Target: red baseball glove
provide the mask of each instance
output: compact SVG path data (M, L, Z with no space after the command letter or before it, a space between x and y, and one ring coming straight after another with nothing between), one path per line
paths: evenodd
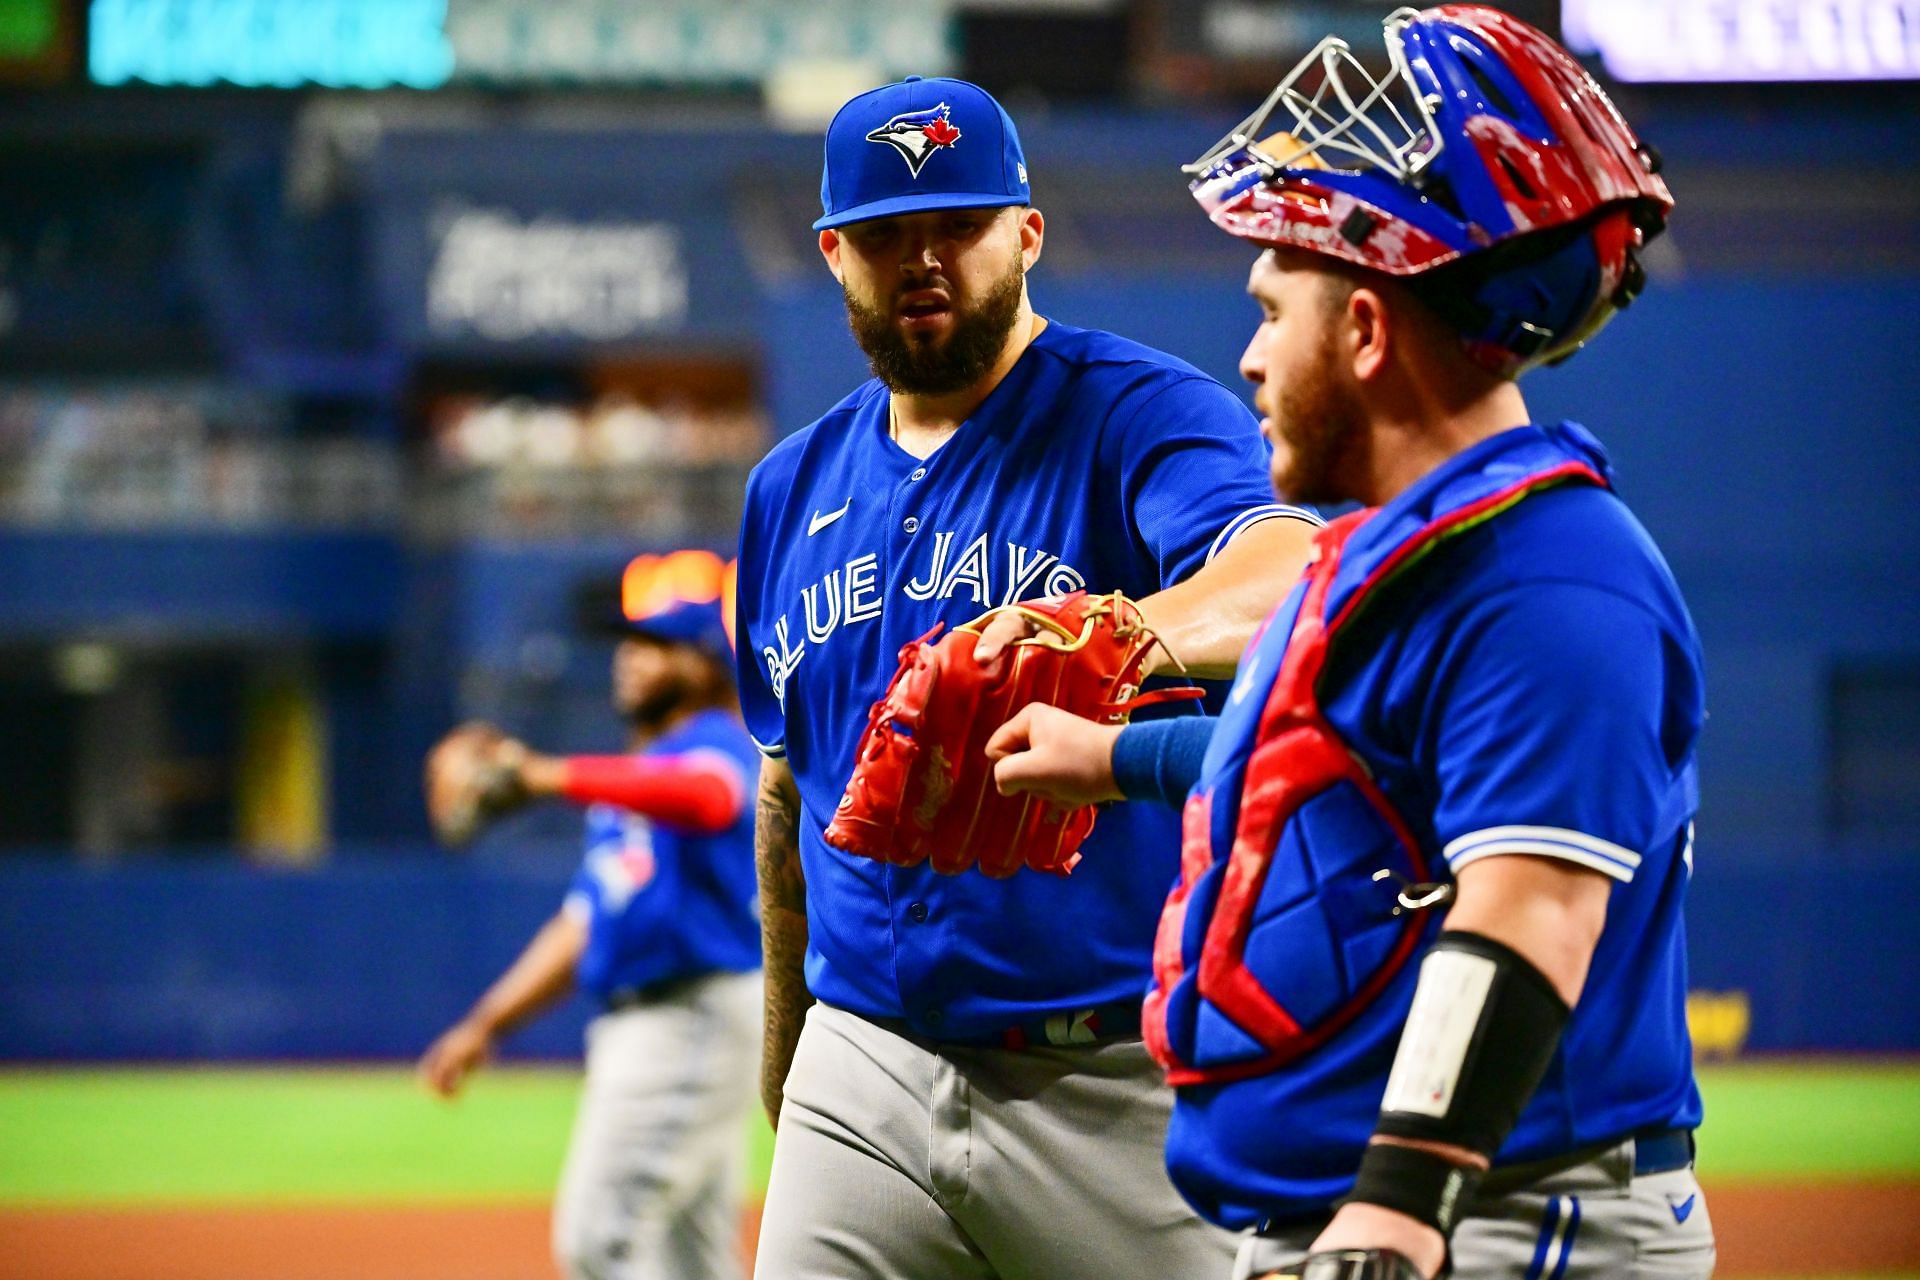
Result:
M902 648L899 667L883 699L873 705L852 776L824 838L836 848L896 865L915 866L931 858L935 871L954 875L975 866L991 877L1007 877L1024 866L1065 876L1079 860L1077 850L1095 824L1094 806L1064 810L1037 796L1000 796L984 747L994 731L1028 703L1043 702L1103 723L1124 723L1135 707L1169 699L1202 696L1194 687L1138 694L1142 670L1158 639L1145 625L1137 608L1120 593L1092 596L1082 591L994 610L934 641L940 627ZM1037 624L1038 634L1015 642L987 665L974 660L974 647L989 622L1009 609Z

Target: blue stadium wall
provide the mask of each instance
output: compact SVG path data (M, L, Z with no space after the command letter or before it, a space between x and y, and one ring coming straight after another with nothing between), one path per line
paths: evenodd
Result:
M478 867L446 858L347 857L314 871L271 871L222 862L181 865L156 862L97 869L57 861L15 860L0 866L0 1060L214 1060L410 1058L465 1009L557 907L570 869L552 860ZM1688 905L1692 987L1743 995L1751 1010L1750 1051L1920 1051L1920 1008L1907 993L1915 962L1911 922L1920 916L1920 884L1906 864L1828 865L1816 876L1786 865L1751 866L1702 853ZM580 1028L593 1010L579 998L508 1042L514 1055L558 1058L578 1053Z
M1691 918L1694 986L1749 994L1755 1050L1920 1050L1920 1008L1900 995L1920 962L1920 834L1910 823L1840 824L1836 698L1849 672L1920 669L1920 457L1918 277L1854 272L1688 270L1686 222L1674 235L1681 253L1632 312L1577 359L1526 384L1537 417L1576 417L1612 446L1621 489L1669 555L1708 647L1710 720L1703 746L1704 799ZM505 665L524 634L566 626L562 580L608 570L639 545L471 545L429 552L378 539L327 540L294 533L218 539L0 532L0 641L165 615L180 629L387 639L398 650L393 685L336 702L338 809L381 817L334 827L351 845L315 871L268 871L199 857L85 865L55 857L0 857L0 1059L348 1058L409 1056L474 997L556 905L569 870L561 837L514 850L512 835L464 862L428 849L411 794L421 746L455 709L454 672ZM796 430L865 376L831 283L812 261L774 279L744 270L744 247L713 230L742 166L765 162L774 181L804 182L814 151L807 139L586 138L566 148L434 136L429 147L398 145L368 171L388 360L412 359L425 261L419 239L436 185L491 171L502 188L472 195L509 206L585 173L582 217L626 203L686 222L730 301L697 336L757 350L777 428ZM1140 242L1076 257L1063 242L1032 280L1038 309L1069 323L1115 327L1230 380L1254 313L1242 293L1247 256L1231 244L1171 271L1149 231ZM1187 148L1209 128L1117 118L1029 130L1039 191L1053 159L1087 168ZM577 1003L516 1039L515 1051L547 1056L575 1053L586 1010ZM1728 129L1694 138L1696 152L1736 156L1744 133ZM598 672L580 670L570 707L599 707ZM665 168L688 177L669 197L652 193L645 174ZM1911 767L1912 728L1888 746L1891 767ZM314 591L313 583L346 580L351 593ZM87 565L85 593L73 591L73 564ZM603 745L583 723L572 746Z

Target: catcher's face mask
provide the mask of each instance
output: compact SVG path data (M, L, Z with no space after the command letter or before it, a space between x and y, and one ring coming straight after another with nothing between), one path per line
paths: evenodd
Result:
M1491 7L1463 4L1394 11L1383 23L1387 70L1376 78L1345 41L1330 37L1299 63L1249 117L1186 168L1193 194L1218 227L1258 244L1326 255L1393 276L1414 278L1458 262L1479 264L1448 282L1442 314L1460 330L1478 361L1506 374L1569 355L1636 294L1645 280L1634 254L1665 227L1673 202L1653 156L1584 68L1542 32Z

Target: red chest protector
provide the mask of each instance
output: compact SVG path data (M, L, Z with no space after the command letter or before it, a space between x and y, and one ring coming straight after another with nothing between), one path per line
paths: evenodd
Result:
M1326 618L1328 599L1352 536L1379 513L1371 509L1339 518L1317 536L1318 550L1241 778L1239 815L1224 860L1215 854L1212 789L1197 786L1184 811L1180 881L1163 908L1153 954L1153 983L1142 1011L1147 1046L1176 1086L1231 1081L1274 1071L1323 1045L1369 1008L1414 956L1427 920L1399 899L1403 887L1446 878L1378 787L1370 770L1322 713L1319 684L1332 645L1389 580L1411 567L1441 540L1482 523L1541 489L1570 481L1605 484L1589 466L1566 461L1441 515L1391 548Z

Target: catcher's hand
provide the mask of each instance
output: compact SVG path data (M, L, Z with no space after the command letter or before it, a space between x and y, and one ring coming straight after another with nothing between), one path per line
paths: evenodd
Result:
M1199 696L1199 691L1172 690L1139 698L1138 684L1157 641L1132 603L1119 593L1097 596L1079 592L995 610L933 642L937 630L902 648L901 663L885 696L873 706L848 787L824 836L836 848L907 867L931 859L935 871L954 875L976 865L989 876L1007 877L1023 866L1064 875L1078 862L1077 849L1093 826L1095 810L1087 804L1064 808L1036 796L1002 795L996 787L986 744L995 731L1029 703L1045 703L1108 725L1123 724L1134 707L1169 696ZM1024 627L1005 622L1008 612L1025 621Z
M1260 1280L1428 1280L1423 1272L1404 1256L1390 1249L1348 1249L1314 1252L1264 1275Z
M429 818L436 837L450 847L459 847L472 839L487 823L525 804L529 794L520 770L530 754L525 746L491 725L478 721L465 723L447 734L428 754L425 769L425 791Z
M1040 702L1026 705L992 735L985 750L994 764L994 782L1001 795L1032 794L1071 807L1124 799L1117 786L1112 766L1113 746L1123 726L1100 723Z

